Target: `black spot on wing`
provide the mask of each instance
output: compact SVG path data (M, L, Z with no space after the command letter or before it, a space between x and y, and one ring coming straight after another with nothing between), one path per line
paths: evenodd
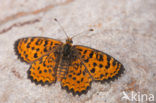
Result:
M94 57L93 56L93 50L89 55L90 58Z
M86 50L82 53L86 54L87 52L87 50Z
M101 64L99 64L99 67L102 68L104 66Z
M100 53L99 57L100 55L99 60L99 61L103 61L103 57Z
M39 51L41 49L37 48L36 51Z
M38 56L36 52L34 55L34 58L37 58Z
M95 73L95 68L92 68L91 71L91 73Z
M97 66L97 63L94 62L93 65L94 67Z
M110 63L111 57L109 56L107 56L107 65L104 67L107 69L109 69L110 65Z
M84 60L85 63L88 63L89 61L89 59Z
M44 48L44 52L47 52L48 51L47 48Z
M32 43L28 43L27 46L27 48L30 48L30 44Z
M44 44L45 47L48 43L48 40L46 40Z

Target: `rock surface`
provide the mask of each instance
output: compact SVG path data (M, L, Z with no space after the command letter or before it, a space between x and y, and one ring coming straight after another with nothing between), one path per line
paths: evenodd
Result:
M156 0L43 0L4 0L0 2L0 74L0 103L126 103L137 102L124 99L122 99L123 95L123 91L130 96L133 90L136 93L145 94L149 97L150 94L154 95L156 100L156 28ZM105 52L111 55L120 61L124 65L126 70L124 74L117 80L108 84L92 83L92 89L87 94L80 96L74 96L61 89L59 82L50 86L37 86L28 79L26 73L29 67L27 64L20 62L14 52L13 45L16 40L23 37L34 36L41 36L55 38L64 41L66 37L58 24L54 20L56 17L61 23L70 37L75 34L77 34L90 28L94 28L95 32L90 32L79 35L73 39L74 44L79 44L91 47ZM144 100L144 103L149 102L149 101Z

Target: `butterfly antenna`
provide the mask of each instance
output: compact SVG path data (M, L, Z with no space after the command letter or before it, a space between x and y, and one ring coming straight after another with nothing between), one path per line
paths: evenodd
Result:
M60 26L64 33L67 37L68 39L69 37L65 31L63 27L60 23L55 17L54 19L58 24Z
M84 31L73 36L70 38L73 38L81 34L83 34L87 32L94 31L94 29L90 29L86 31Z

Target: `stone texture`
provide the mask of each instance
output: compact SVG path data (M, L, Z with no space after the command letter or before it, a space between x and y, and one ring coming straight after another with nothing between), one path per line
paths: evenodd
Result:
M0 2L0 73L0 102L3 103L133 103L137 103L134 101L122 100L123 92L130 93L133 91L143 94L152 94L156 97L156 33L156 0L43 0L4 0ZM86 95L78 96L73 96L64 90L62 90L59 83L54 84L48 87L37 86L28 79L26 73L29 67L30 66L19 61L14 53L13 44L19 38L31 36L43 36L58 39L64 41L66 37L56 22L52 19L57 18L70 36L87 30L94 27L95 31L81 34L74 38L74 44L79 44L91 47L105 52L111 55L120 61L124 65L126 70L122 77L115 81L109 84L92 83L92 88Z

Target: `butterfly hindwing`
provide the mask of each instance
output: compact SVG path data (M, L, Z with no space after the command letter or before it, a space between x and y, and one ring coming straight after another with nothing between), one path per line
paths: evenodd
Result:
M58 57L54 54L56 53L53 52L49 54L45 56L44 56L41 58L32 63L31 66L28 71L28 78L30 78L32 82L35 82L37 84L42 84L42 85L54 83L56 80L56 71L58 64L57 65L58 60Z
M81 59L77 59L77 60L72 62L71 66L69 66L68 71L68 72L65 77L65 79L64 77L61 81L61 84L62 88L66 89L68 92L72 92L74 96L75 95L77 94L80 95L87 92L91 85L92 79L89 73L89 72L86 71L86 68L80 60Z
M42 37L30 37L26 38L18 39L15 43L15 51L18 56L21 60L26 62L29 63L34 61L35 60L39 59L41 56L45 55L49 52L53 50L57 45L61 45L63 43L61 42L53 39Z
M75 47L75 49L76 47L80 54L80 56L84 64L87 68L87 69L94 79L95 81L99 81L103 82L113 80L119 77L120 75L124 70L124 68L122 64L114 58L107 54L91 48L83 46L76 45Z

